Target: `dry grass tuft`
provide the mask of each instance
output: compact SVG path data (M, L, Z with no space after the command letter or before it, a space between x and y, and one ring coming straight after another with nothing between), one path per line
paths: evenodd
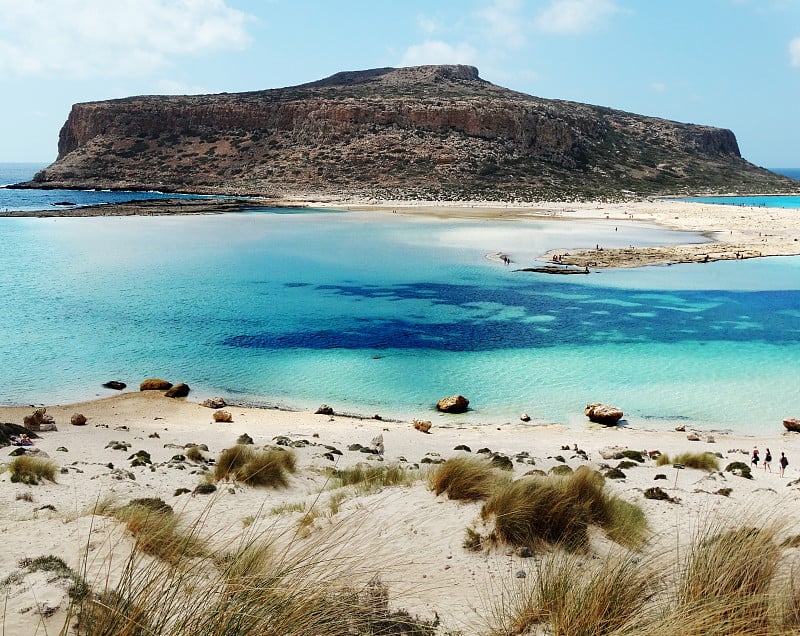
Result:
M562 545L570 550L586 548L588 542L588 527L593 524L602 527L613 540L629 547L639 547L644 540L647 528L644 514L640 508L605 492L605 481L600 474L586 467L579 467L574 473L567 476L527 477L499 486L484 505L481 514L485 521L494 518L494 535L502 542L520 546L530 546L542 541Z
M686 452L670 458L667 454L660 455L657 460L657 466L680 464L688 468L698 469L710 472L713 471L718 471L720 467L718 458L712 453L707 452L697 453Z
M15 483L23 483L29 485L38 485L44 480L55 482L55 476L58 470L57 465L48 459L40 458L27 455L22 455L17 457L10 463L9 468L11 473L10 480Z
M351 467L339 470L332 468L330 472L332 489L354 486L362 494L374 491L384 487L400 485L410 485L420 477L419 471L405 468L398 464L393 464L376 466L359 463Z
M221 452L215 466L214 479L218 481L223 480L232 480L256 487L286 487L288 483L288 474L295 472L296 468L296 458L293 452L280 448L270 448L263 450L254 449L249 445L238 444Z
M430 475L428 480L430 489L437 495L445 492L450 499L464 501L475 501L488 499L496 484L501 481L508 482L507 473L501 473L493 467L490 462L482 458L466 457L453 457L437 467Z

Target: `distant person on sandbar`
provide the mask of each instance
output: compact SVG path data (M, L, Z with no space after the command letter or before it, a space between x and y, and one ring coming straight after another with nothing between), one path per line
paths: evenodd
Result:
M784 452L781 452L781 457L779 461L780 467L780 477L784 476L785 469L788 464L788 459L785 455Z
M771 466L772 456L769 448L767 448L764 460L764 469L766 473L767 469L770 473L771 471Z

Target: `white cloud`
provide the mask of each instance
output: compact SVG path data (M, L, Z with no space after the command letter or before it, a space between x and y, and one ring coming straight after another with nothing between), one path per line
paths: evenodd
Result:
M421 32L427 34L431 34L435 32L440 28L439 24L437 20L428 16L422 15L418 15L416 19L417 26Z
M800 68L800 36L790 41L789 47L791 66Z
M651 84L651 88L655 91L661 93L665 92L667 90L667 86L664 82L656 81Z
M477 13L478 17L486 22L491 38L495 43L504 47L515 48L521 48L525 45L524 24L520 14L522 7L522 0L495 0L492 4Z
M536 23L539 29L546 32L560 34L578 34L591 31L601 26L604 20L620 10L612 0L553 0L548 8L539 14Z
M440 41L428 41L409 47L404 54L400 63L404 66L410 66L436 64L473 64L477 56L477 51L470 44L462 43L454 46Z
M225 0L113 0L24 0L0 0L0 75L23 75L73 77L103 76L110 77L145 75L165 66L173 56L190 55L216 50L241 50L251 42L246 27L252 16L226 6Z

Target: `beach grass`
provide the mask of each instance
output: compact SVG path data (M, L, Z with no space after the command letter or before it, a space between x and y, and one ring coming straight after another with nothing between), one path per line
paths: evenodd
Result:
M476 501L488 499L498 482L509 480L507 473L496 470L488 460L482 458L464 457L454 457L447 460L430 473L428 481L430 489L437 495L445 493L449 499L464 501Z
M686 467L710 472L719 470L720 466L718 457L712 453L708 452L697 453L685 452L671 457L667 454L661 454L656 461L657 466L662 466L680 464Z
M231 480L255 487L281 488L288 486L288 474L296 472L296 456L292 451L280 448L254 449L250 445L238 444L221 452L215 464L214 471L214 477L215 481Z
M587 548L589 525L596 525L602 528L616 541L630 547L639 547L647 536L647 523L643 512L639 507L606 492L604 478L596 471L582 465L574 473L565 476L525 477L496 487L482 508L481 515L484 521L494 520L493 534L500 542L520 546L530 546L543 542L560 545L570 550Z
M21 483L29 485L38 485L44 480L52 482L56 481L55 477L59 467L52 460L26 455L17 456L9 465L11 483Z

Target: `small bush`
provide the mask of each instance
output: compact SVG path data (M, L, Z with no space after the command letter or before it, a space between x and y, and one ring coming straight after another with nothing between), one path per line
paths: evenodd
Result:
M186 458L193 462L200 463L204 463L205 459L198 445L193 445L186 450L185 454Z
M750 465L743 462L736 461L728 464L725 469L725 472L730 472L735 475L748 479L752 479L753 478Z
M349 468L330 471L332 479L331 488L339 488L349 486L355 486L365 493L385 487L397 485L407 485L414 482L419 474L415 471L406 469L397 464L391 464L387 466L372 466L359 463Z
M437 495L445 492L449 499L464 501L476 501L488 498L495 483L499 478L498 472L494 469L492 464L481 458L469 457L455 457L448 460L431 473L429 479L429 487Z
M158 558L170 564L176 564L187 558L192 558L202 555L205 549L204 543L194 535L193 531L185 532L179 528L178 519L172 512L172 508L159 499L141 499L132 501L127 505L114 511L114 516L124 522L135 540L135 548L144 553Z
M644 463L644 458L643 454L639 451L627 449L622 451L615 454L613 459L627 459L632 460L639 463Z
M16 483L21 483L29 485L39 485L43 479L55 483L55 477L58 467L51 460L25 455L21 455L12 461L9 468L11 472L10 481Z
M294 453L285 449L272 448L259 451L245 445L238 444L233 447L223 451L216 462L214 476L216 480L231 480L238 481L251 486L260 486L277 488L288 486L288 474L296 471L296 459Z
M85 580L77 573L65 564L62 558L52 555L47 555L31 559L26 557L19 562L19 567L31 572L41 571L50 572L56 577L66 579L70 581L68 592L70 598L79 600L85 597L89 593L89 588Z

